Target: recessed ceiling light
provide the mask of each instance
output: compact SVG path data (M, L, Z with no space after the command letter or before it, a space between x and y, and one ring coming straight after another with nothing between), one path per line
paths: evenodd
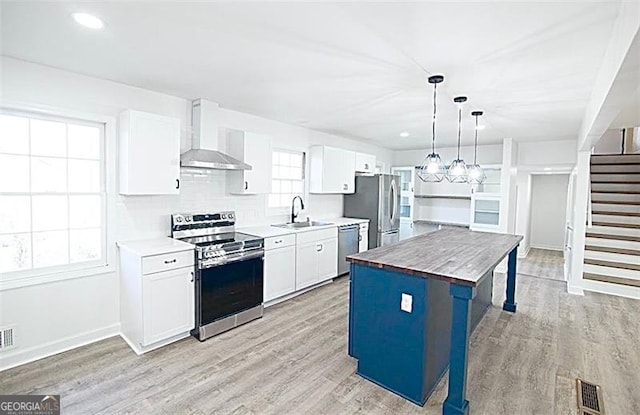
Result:
M404 131L400 133L400 137L401 137L405 138L410 136L410 133L406 131Z
M97 17L87 13L81 12L77 12L72 14L73 19L79 24L88 28L96 30L102 29L105 26L103 21Z
M546 171L550 171L553 169L550 167L545 167L544 170Z

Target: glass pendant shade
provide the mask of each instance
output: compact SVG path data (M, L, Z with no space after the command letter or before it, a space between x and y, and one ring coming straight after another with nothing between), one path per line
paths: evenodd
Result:
M465 162L460 158L461 132L461 116L462 104L468 99L464 96L454 97L454 101L458 106L458 130L457 153L457 157L447 168L447 180L452 183L464 183L468 182L468 170Z
M478 131L478 117L484 114L482 111L474 111L470 114L475 117L475 129L474 152L474 164L468 167L468 180L470 184L482 184L486 179L486 175L483 169L477 162Z
M433 106L432 129L432 152L426 156L421 165L416 168L416 173L419 179L425 182L441 182L446 176L447 170L439 155L435 152L436 130L436 114L437 109L436 105L437 89L437 85L445 80L443 75L434 75L428 78L428 82L434 85L433 94Z
M468 171L467 167L465 163L462 159L455 159L447 168L447 178L449 182L454 183L464 183L468 182Z
M481 166L477 164L475 164L467 167L468 177L468 182L471 184L482 184L486 180L486 176Z
M435 153L431 153L425 157L423 162L416 170L418 176L422 181L427 182L442 182L448 172L444 164L439 155Z

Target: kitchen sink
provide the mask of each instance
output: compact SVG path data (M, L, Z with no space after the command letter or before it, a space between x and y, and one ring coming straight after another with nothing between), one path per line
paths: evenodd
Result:
M296 229L312 227L321 226L333 225L334 224L329 222L313 221L309 221L305 222L297 222L280 224L272 225L272 226L276 227L292 229Z

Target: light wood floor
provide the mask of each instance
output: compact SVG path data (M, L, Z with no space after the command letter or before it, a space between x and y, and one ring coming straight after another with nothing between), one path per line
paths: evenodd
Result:
M446 376L423 409L412 404L354 374L356 362L346 355L347 333L348 282L345 278L267 310L264 318L201 343L189 338L138 358L120 338L116 337L0 373L0 394L32 393L61 394L63 414L129 413L154 414L439 414L446 394ZM589 293L582 297L567 295L563 282L519 276L517 291L518 311L515 315L500 311L504 287L503 278L496 277L494 304L471 338L468 396L472 414L568 414L576 414L574 378L580 376L603 386L607 415L640 415L640 301Z
M534 248L531 248L525 258L518 259L517 269L519 273L542 278L564 281L564 259L562 251L558 251Z

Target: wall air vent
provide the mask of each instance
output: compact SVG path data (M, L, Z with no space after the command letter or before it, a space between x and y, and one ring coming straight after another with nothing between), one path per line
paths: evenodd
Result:
M579 412L582 415L605 415L602 393L600 386L580 379L576 379L577 393Z
M6 327L4 328L0 328L0 352L10 348L15 347L16 342L15 341L15 329L12 327Z

